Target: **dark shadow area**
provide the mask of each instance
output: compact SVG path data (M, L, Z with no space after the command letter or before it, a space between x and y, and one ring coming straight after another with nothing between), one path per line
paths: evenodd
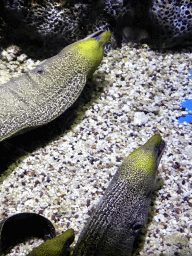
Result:
M30 28L26 26L27 25L15 16L10 13L9 12L6 16L6 23L3 19L0 25L0 46L4 49L12 45L17 45L21 50L21 52L27 54L27 56L35 60L43 60L46 58L52 57L58 53L66 46L70 43L63 39L59 40L58 39L54 41L53 39L48 36L43 38L41 37Z
M46 17L34 17L34 19L39 19L40 27L49 26L50 25L52 29L51 32L47 27L47 32L41 28L38 29L37 24L27 24L28 15L30 14L30 11L36 7L41 6L46 8L46 1L42 0L38 0L37 3L32 1L24 0L21 5L25 8L15 7L13 3L11 2L10 6L5 7L2 0L0 2L0 47L6 48L12 45L16 45L21 48L21 52L27 54L27 56L36 60L43 60L53 56L60 52L63 48L72 43L84 38L88 35L87 24L79 22L76 26L73 32L73 26L71 25L72 28L65 28L65 20L61 21L60 27L58 26L59 31L54 31L52 25L46 23ZM67 15L73 20L73 8L71 7L72 3L65 7L65 3L61 8L70 14Z
M26 213L21 213L13 215L2 222L0 224L0 255L5 255L9 253L11 249L17 245L17 244L26 242L27 241L32 238L37 238L42 239L46 241L56 236L55 232L55 228L50 220L38 214L25 212Z
M12 45L16 45L21 48L21 52L27 54L27 56L36 60L42 60L53 56L60 52L65 47L68 45L84 38L88 35L95 31L93 25L97 16L95 13L96 7L94 8L94 12L90 14L90 6L89 1L82 1L89 6L86 13L76 17L78 9L73 7L74 3L80 1L57 1L60 3L60 7L58 7L58 11L63 10L67 13L56 27L50 24L43 15L41 16L34 17L34 24L31 23L27 24L28 16L33 15L34 14L29 13L37 7L46 7L46 1L42 0L32 1L24 0L21 5L25 8L12 7L12 3L6 7L4 6L2 1L0 4L0 47L6 48ZM56 1L49 1L55 4ZM47 27L46 29L42 29L42 27ZM38 23L36 24L37 20L38 18ZM57 18L55 22L58 22ZM74 24L70 23L74 22Z
M26 132L17 136L9 138L4 141L0 142L1 160L0 178L0 182L10 174L16 167L20 161L28 155L39 148L44 147L49 143L54 140L66 133L79 123L81 122L84 117L85 113L87 109L95 100L99 98L104 88L108 82L104 78L104 73L98 73L93 79L88 81L81 94L74 104L61 115L59 117L47 124ZM96 82L94 78L98 79Z

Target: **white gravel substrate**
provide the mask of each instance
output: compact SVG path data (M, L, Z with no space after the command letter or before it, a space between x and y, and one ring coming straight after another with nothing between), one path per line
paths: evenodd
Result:
M128 154L143 144L155 133L159 132L167 143L167 147L158 169L158 176L164 180L164 185L158 192L153 220L148 229L145 245L138 255L165 255L169 256L176 255L192 255L192 195L191 191L192 185L192 125L187 123L179 124L177 118L187 113L181 109L180 103L191 96L192 79L187 79L192 65L192 54L185 50L180 53L167 52L161 53L151 50L148 46L128 44L117 50L110 51L93 77L99 83L100 77L104 77L108 84L103 87L103 92L86 111L82 120L68 132L56 140L37 150L20 162L9 177L0 185L0 220L17 213L24 212L31 212L40 213L51 220L55 226L58 235L70 227L76 231L76 240L93 208L97 204L122 160ZM20 66L28 64L33 66L33 62L22 57L19 64L10 59L7 63L6 52L0 65L1 84L10 79L12 75L17 75L21 71L10 73L10 66ZM38 244L34 239L22 246L16 246L9 255L24 256Z

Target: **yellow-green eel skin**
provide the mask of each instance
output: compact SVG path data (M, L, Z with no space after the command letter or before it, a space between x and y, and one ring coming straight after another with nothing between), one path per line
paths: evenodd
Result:
M50 239L50 240L45 242L28 254L27 256L68 256L70 255L69 246L73 241L74 239L74 230L72 229L70 229L66 231L61 235L55 238Z
M122 164L121 164L105 192L103 198L96 207L84 228L74 249L72 250L70 255L75 256L128 256L132 255L132 250L134 241L137 235L146 222L148 214L148 210L150 202L150 197L155 187L156 173L158 166L160 160L165 148L165 143L160 135L158 134L150 138L144 145L132 152L129 156L125 158ZM58 247L57 238L53 238L34 250L28 256L53 256L60 255L67 256L68 254L63 251L62 246ZM72 230L68 234L67 239L75 238ZM60 242L66 243L66 237L64 234Z
M111 31L107 31L100 34L96 32L82 40L65 47L60 53L53 57L46 60L35 69L27 72L21 76L13 79L7 83L0 85L0 141L10 137L13 135L21 133L29 129L45 124L49 122L57 117L73 104L80 94L86 84L87 78L91 76L100 64L103 58L105 45L109 40L111 36Z

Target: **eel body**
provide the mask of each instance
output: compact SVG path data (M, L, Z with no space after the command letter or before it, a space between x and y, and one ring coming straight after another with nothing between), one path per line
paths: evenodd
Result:
M0 86L0 141L29 129L45 124L49 122L57 117L73 104L80 94L86 83L88 77L92 75L99 65L103 57L105 44L109 41L111 34L110 30L100 34L97 32L93 33L92 35L82 40L65 47L60 53L53 57L46 60L35 69L27 72L21 76L10 81Z
M132 255L132 249L134 241L137 235L146 222L148 214L148 210L150 201L150 196L154 188L157 168L160 159L165 147L165 143L159 134L153 136L148 142L130 154L123 162L114 176L101 201L93 212L91 216L80 235L79 239L74 250L73 256L128 256Z
M45 242L38 247L36 248L27 255L28 256L70 256L70 251L69 247L72 242L73 242L74 238L74 231L73 229L69 229L59 236L51 239Z

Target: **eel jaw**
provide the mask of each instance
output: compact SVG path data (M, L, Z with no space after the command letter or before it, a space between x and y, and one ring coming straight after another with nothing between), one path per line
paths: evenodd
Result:
M81 41L85 41L86 40L97 36L106 31L102 30L99 30L97 31L96 31L93 33L89 35L85 38L79 41L80 42Z
M158 166L162 156L166 148L166 142L164 141L162 141L160 145L160 148L158 149L160 149L158 154L157 165Z

